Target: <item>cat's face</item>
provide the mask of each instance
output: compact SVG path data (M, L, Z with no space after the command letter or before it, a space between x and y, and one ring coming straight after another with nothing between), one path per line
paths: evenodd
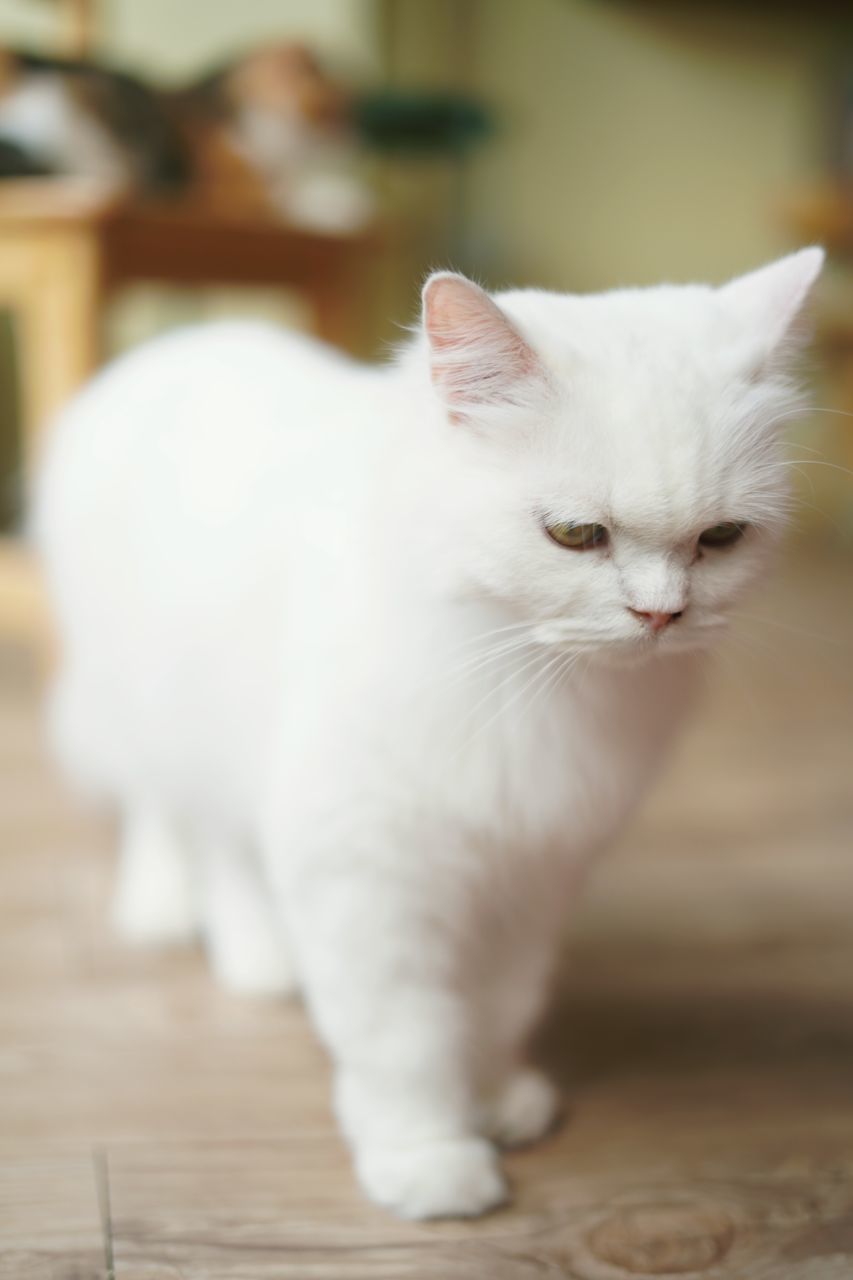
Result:
M795 400L782 370L782 351L789 329L822 263L822 251L811 248L718 289L696 286L656 288L580 298L529 292L501 295L494 301L461 276L434 275L425 289L425 322L433 381L446 415L449 446L454 454L443 521L471 586L509 606L543 644L622 659L705 646L719 630L746 588L758 577L785 522L787 471L778 433Z

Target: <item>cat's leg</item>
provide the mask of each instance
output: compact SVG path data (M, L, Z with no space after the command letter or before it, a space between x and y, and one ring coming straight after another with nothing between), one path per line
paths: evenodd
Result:
M155 806L133 794L130 780L134 773L132 760L122 751L123 737L114 724L98 680L87 678L85 664L66 663L50 691L47 710L48 734L59 761L81 789L102 800L120 805L120 819L117 880L112 903L112 925L127 942L142 945L166 945L187 942L194 936L199 922L191 853L176 825Z
M305 995L316 1022L335 1059L335 1101L342 1127L353 1149L356 1172L369 1198L409 1219L478 1215L502 1203L508 1194L495 1147L478 1131L476 1014L465 997L458 951L464 943L435 896L428 878L412 877L388 849L385 857L362 856L351 850L345 863L318 853L289 885L288 906Z
M482 1132L503 1147L523 1146L537 1141L555 1128L564 1109L561 1092L545 1073L528 1063L529 1043L548 998L559 954L560 915L548 910L548 904L516 904L520 921L536 920L536 929L528 932L522 927L506 944L492 966L488 1008L492 1039L490 1078L480 1096L480 1121Z
M163 818L153 809L134 807L127 810L122 822L117 883L113 900L112 917L115 928L125 940L138 945L165 945L185 943L193 938L199 926L199 908L195 868L191 850L173 824Z
M227 989L244 994L288 994L296 988L296 980L282 921L273 906L269 888L263 879L261 866L251 851L223 840L204 842L203 930L210 964L216 978Z
M563 1110L563 1100L560 1090L543 1072L529 1065L521 1065L509 1071L497 1086L485 1094L481 1104L481 1127L484 1134L503 1147L510 1148L528 1145L545 1136L557 1126Z

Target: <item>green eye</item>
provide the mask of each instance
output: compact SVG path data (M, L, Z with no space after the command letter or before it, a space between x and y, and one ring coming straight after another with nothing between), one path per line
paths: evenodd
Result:
M726 522L711 527L703 532L698 539L701 546L713 548L725 548L730 546L741 539L746 530L746 526L737 522Z
M607 539L607 531L604 525L593 523L558 522L545 526L548 536L556 543L562 547L580 551L585 551L604 544Z

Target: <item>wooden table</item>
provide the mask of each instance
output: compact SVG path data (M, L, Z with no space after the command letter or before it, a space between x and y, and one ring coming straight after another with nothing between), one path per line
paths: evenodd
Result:
M371 266L375 267L384 237L376 230L349 236L321 234L287 226L262 213L212 209L193 201L139 205L86 182L40 178L0 185L0 307L10 310L15 318L20 374L25 466L34 461L42 428L100 362L103 309L107 298L124 284L143 281L191 285L255 285L287 287L301 292L310 302L318 335L346 349L359 349ZM0 539L0 633L30 631L40 612L37 587L25 553L7 539Z

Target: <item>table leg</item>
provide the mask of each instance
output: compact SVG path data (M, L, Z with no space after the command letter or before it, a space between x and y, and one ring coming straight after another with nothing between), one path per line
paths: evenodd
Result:
M0 237L0 307L9 308L15 322L17 359L21 391L22 449L25 473L36 463L40 437L45 425L96 367L99 353L101 290L100 258L96 234L85 229L61 226L49 229L9 230ZM0 540L0 635L15 635L33 640L44 634L44 612L38 578L25 548L7 537Z

